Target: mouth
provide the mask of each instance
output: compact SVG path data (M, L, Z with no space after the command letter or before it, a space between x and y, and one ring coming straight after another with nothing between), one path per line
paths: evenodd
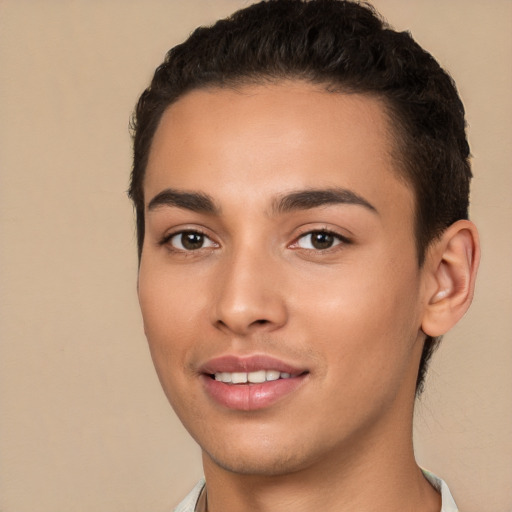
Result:
M253 411L267 408L298 391L307 380L310 370L297 368L275 358L263 355L255 355L250 357L225 356L214 359L205 364L200 370L206 394L218 405L229 409L243 411Z

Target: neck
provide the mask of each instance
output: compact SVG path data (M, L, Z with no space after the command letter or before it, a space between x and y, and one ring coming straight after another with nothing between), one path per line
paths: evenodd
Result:
M440 497L423 476L414 459L412 443L412 421L398 429L392 424L385 436L381 430L365 433L364 438L346 440L343 446L310 465L291 473L280 475L253 475L233 473L220 467L206 454L202 454L207 486L208 512L238 512L243 509L258 512L312 512L317 510L339 512L357 511L362 512L413 510L420 512L438 512L441 507Z

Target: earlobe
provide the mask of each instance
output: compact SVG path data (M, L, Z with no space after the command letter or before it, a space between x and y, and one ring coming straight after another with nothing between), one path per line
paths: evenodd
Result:
M422 322L422 329L425 334L434 337L441 336L454 326L465 313L469 307L473 297L476 275L480 257L480 249L477 229L472 222L465 220L460 220L451 225L443 234L440 239L434 242L429 250L425 264L426 291L425 306Z

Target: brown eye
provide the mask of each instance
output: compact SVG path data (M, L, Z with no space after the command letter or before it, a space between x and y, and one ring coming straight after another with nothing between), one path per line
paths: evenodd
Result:
M204 242L204 235L197 233L182 233L180 239L181 245L187 250L194 250L198 249L202 247Z
M208 247L215 247L216 245L212 240L202 233L194 231L185 231L174 234L169 240L169 244L174 248L184 251L193 251Z
M312 246L316 249L325 249L329 248L333 245L334 241L334 237L332 234L323 232L319 232L311 234L311 242Z
M339 244L343 241L346 241L340 236L335 234L328 231L312 231L300 237L297 241L297 246L304 249L317 250L325 250L335 246Z

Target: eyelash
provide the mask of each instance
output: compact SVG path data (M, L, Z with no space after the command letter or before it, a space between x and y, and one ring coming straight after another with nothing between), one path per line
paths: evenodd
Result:
M288 246L295 250L307 251L313 253L324 253L331 250L336 250L335 248L340 245L347 245L351 243L351 240L344 236L338 233L328 229L314 229L301 234ZM164 245L168 246L170 250L182 253L193 253L203 249L207 249L220 246L215 242L205 233L197 229L186 229L179 231L173 232L166 235L160 240L159 245L164 246ZM206 239L212 244L207 247L202 246L195 249L191 249L181 248L173 246L171 242L173 238L180 236L182 237L185 235L195 235L203 238L203 245ZM299 242L309 236L316 235L315 234L331 237L338 242L326 248L304 247L300 246Z

